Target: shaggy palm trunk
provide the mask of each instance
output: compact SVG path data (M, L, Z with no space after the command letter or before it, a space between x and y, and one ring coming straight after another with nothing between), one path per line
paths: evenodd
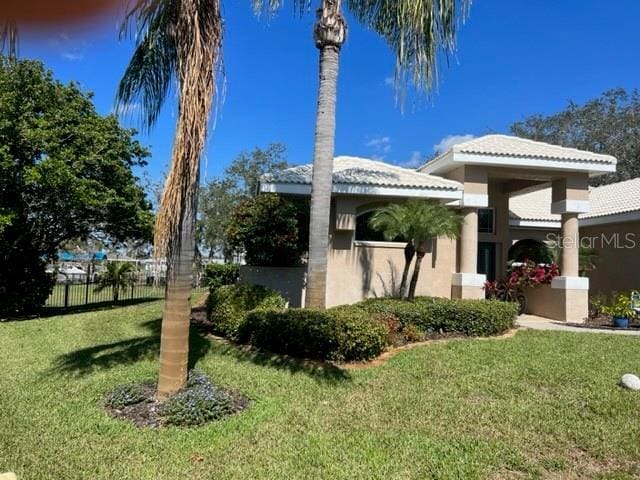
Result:
M345 38L346 25L340 13L340 0L322 0L322 4L317 14L318 18L314 31L314 37L317 47L320 51L320 77L314 149L312 187L310 214L309 254L306 296L305 307L324 309L326 305L327 275L327 262L329 242L329 230L336 117L337 82L340 50Z
M406 286L411 263L415 255L415 248L412 242L408 242L404 250L405 263L400 286L399 289L399 297L402 298L405 296Z
M155 245L167 258L167 282L161 334L160 367L157 396L161 400L180 390L186 384L188 369L190 310L189 300L192 286L192 271L195 252L195 231L201 155L204 148L212 100L215 91L214 74L213 70L219 50L218 40L222 37L218 0L182 0L176 29L177 61L177 72L179 87L179 110L170 171L166 182L161 205L156 224Z

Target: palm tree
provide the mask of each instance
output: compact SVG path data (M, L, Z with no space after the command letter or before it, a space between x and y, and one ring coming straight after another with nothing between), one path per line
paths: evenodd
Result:
M136 35L136 48L119 86L116 104L119 112L126 112L128 106L137 101L142 105L142 120L148 128L153 125L171 88L172 80L177 80L178 116L170 169L165 185L156 221L154 244L154 255L158 258L166 258L168 267L166 293L161 332L160 368L157 392L158 399L163 399L181 389L186 383L188 364L190 306L189 302L192 286L192 270L194 261L196 216L200 171L200 159L205 143L213 98L216 92L216 76L222 61L223 22L220 7L220 0L135 0L127 14L122 31L123 35L133 29Z
M326 299L327 260L329 239L329 225L335 136L337 85L340 50L346 38L347 25L342 13L342 0L320 0L314 32L315 43L320 52L320 75L313 161L309 251L306 300L306 307L325 308ZM376 32L386 41L396 57L395 85L398 89L408 82L420 89L428 91L437 83L437 62L439 53L444 52L447 56L454 51L458 19L465 16L472 0L344 0L347 7L357 20L367 28ZM285 0L252 0L257 13L266 6L271 11L282 6ZM294 6L302 12L310 5L311 0L293 0Z
M421 264L433 240L439 237L458 238L463 221L463 217L454 211L439 203L425 200L411 200L402 205L396 204L381 208L372 219L379 218L371 225L376 224L383 229L386 237L393 237L395 233L401 232L409 242L415 246L416 259L409 288L408 299L413 301L421 268ZM405 266L405 275L409 272L410 260ZM404 223L403 227L398 226L399 221ZM407 281L403 273L403 282Z
M116 303L119 299L119 293L135 282L134 274L135 266L129 262L108 262L106 270L103 274L100 275L95 291L98 292L108 288L112 288L113 300Z
M376 211L369 221L369 225L374 229L382 232L386 240L391 241L395 239L401 238L407 241L404 251L405 262L400 286L398 292L400 298L404 297L410 268L412 262L415 255L415 246L408 230L409 222L407 222L406 215L407 210L404 205L396 204L391 204Z

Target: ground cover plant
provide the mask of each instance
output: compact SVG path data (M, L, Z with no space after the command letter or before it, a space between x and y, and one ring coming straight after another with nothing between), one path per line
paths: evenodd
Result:
M112 419L102 408L103 395L116 385L153 379L157 375L161 305L159 301L132 306L0 325L0 471L14 470L20 478L39 479L188 478L324 479L457 478L637 478L640 473L640 422L640 396L617 386L621 373L638 372L637 338L618 335L524 331L512 338L496 340L465 339L405 350L380 367L344 371L335 367L250 351L191 333L191 364L225 388L236 388L251 398L251 408L237 415L196 428L138 429L128 422Z
M163 401L158 401L155 397L155 390L153 382L130 383L119 385L107 393L103 401L105 409L114 417L128 420L140 427L153 427L170 426L187 427L198 426L218 420L243 410L248 407L248 400L238 392L225 389L218 386L205 374L197 370L190 370L187 383L182 390Z

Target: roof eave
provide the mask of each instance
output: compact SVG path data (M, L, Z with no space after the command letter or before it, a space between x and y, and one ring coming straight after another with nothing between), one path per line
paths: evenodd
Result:
M462 190L452 188L419 186L421 187L391 186L360 184L333 183L332 194L343 195L386 197L394 198L398 197L417 198L430 198L448 200L458 200L462 198ZM259 190L263 193L276 193L294 195L311 196L311 184L298 183L261 182Z

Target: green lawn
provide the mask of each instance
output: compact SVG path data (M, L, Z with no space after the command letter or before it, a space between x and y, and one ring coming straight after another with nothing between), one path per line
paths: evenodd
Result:
M321 479L358 478L371 479L442 478L638 478L640 471L640 394L624 391L616 385L621 373L640 370L640 347L637 337L526 331L511 339L486 341L469 340L416 348L400 354L383 366L346 373L337 370L313 368L274 357L252 355L193 335L193 353L197 366L223 385L238 388L253 400L251 409L237 416L199 429L138 430L129 424L110 419L98 406L103 393L118 383L154 378L157 372L158 337L161 303L157 301L128 307L0 325L0 471L14 470L21 479L211 479L298 478Z

